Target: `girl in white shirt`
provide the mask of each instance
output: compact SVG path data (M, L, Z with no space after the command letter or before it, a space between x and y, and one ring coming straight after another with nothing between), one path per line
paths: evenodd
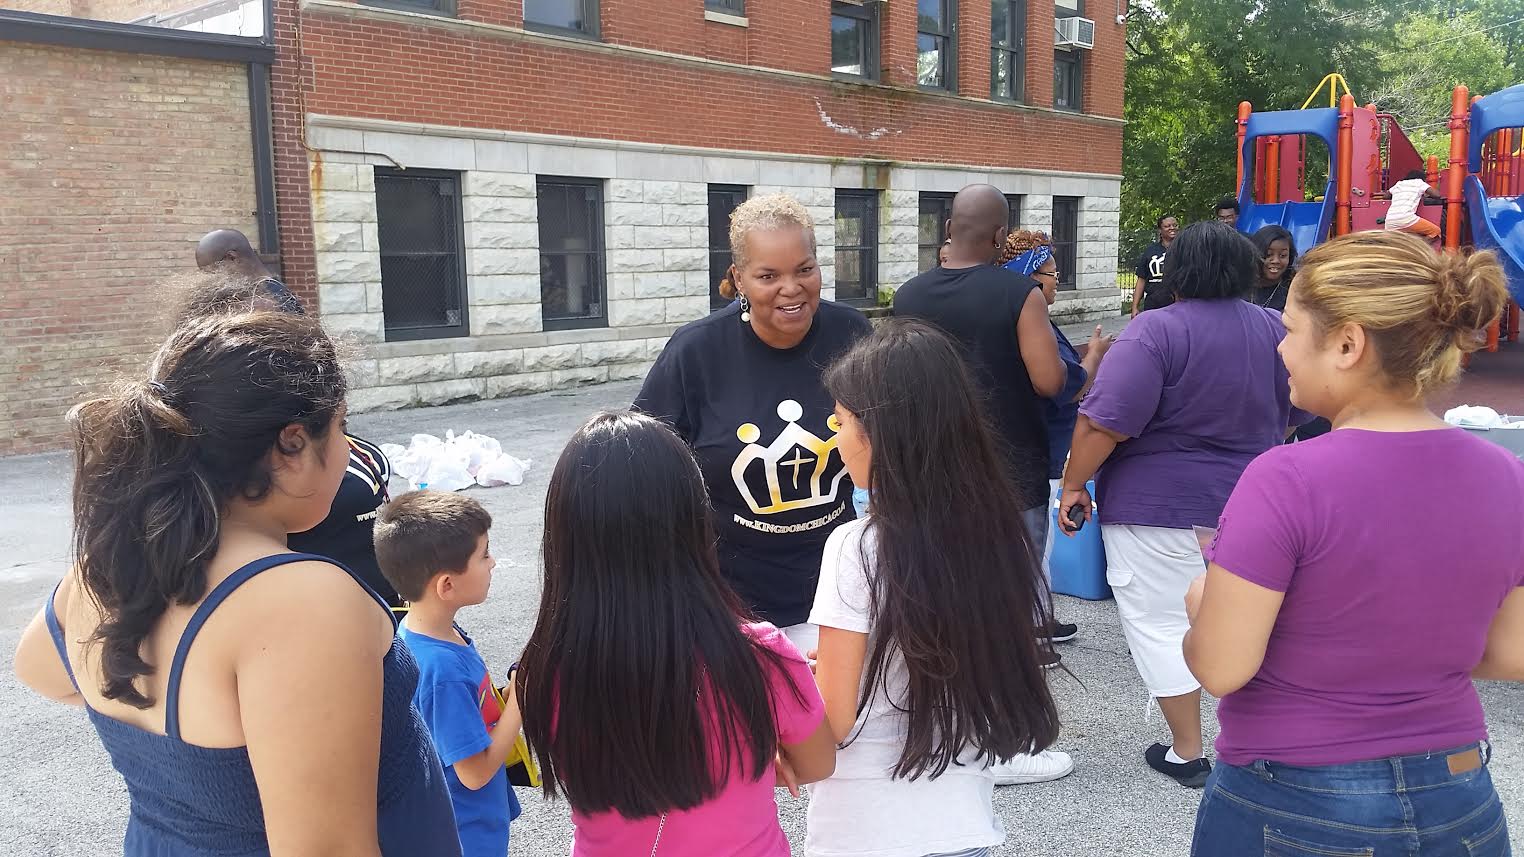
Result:
M805 853L812 856L867 855L878 857L980 854L1004 841L1004 830L992 807L993 761L1043 749L1055 740L1060 724L1039 657L1038 629L1049 621L1038 551L1022 525L1019 505L959 348L945 335L923 323L895 319L849 351L825 374L825 386L834 398L838 449L856 485L871 487L871 513L834 531L826 546L811 622L820 625L817 676L831 730L841 744L835 775L812 788Z

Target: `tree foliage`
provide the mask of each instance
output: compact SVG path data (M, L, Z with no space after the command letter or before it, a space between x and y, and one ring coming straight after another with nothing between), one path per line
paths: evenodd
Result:
M1122 223L1124 251L1134 251L1151 237L1154 220L1165 213L1191 221L1209 216L1216 199L1235 192L1235 121L1238 102L1248 100L1256 110L1298 109L1326 73L1342 72L1360 104L1373 101L1411 128L1420 152L1443 154L1448 144L1447 119L1452 86L1464 82L1474 94L1484 94L1524 80L1524 0L1468 0L1446 3L1433 0L1397 0L1376 7L1367 0L1133 0L1128 14L1128 58Z

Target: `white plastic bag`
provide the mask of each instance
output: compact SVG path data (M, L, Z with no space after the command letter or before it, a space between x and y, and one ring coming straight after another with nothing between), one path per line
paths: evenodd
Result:
M482 466L476 475L476 484L486 487L497 487L503 485L511 485L516 486L522 484L526 472L531 465L532 461L519 459L507 454L501 454Z
M431 490L458 491L473 485L474 481L466 469L464 461L453 455L442 454L434 458L427 470L421 477L413 482L413 488L426 487Z
M1445 413L1444 418L1448 424L1470 428L1489 428L1500 427L1505 421L1497 411L1489 407L1464 405L1459 407L1451 409Z

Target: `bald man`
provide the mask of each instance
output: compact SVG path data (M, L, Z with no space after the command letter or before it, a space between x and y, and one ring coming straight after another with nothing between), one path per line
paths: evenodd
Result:
M270 292L283 311L302 314L303 309L300 303L288 289L262 262L243 233L233 229L221 229L208 233L199 240L196 252L196 263L201 270L237 273L247 277Z

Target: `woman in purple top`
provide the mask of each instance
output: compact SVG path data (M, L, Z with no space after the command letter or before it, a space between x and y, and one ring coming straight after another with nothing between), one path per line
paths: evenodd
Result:
M1172 734L1172 744L1153 744L1144 754L1150 766L1189 787L1203 787L1210 770L1201 737L1200 686L1185 664L1181 644L1188 627L1183 595L1202 568L1201 548L1192 528L1214 526L1234 485L1250 460L1283 441L1293 420L1286 370L1275 350L1284 333L1279 314L1241 300L1253 279L1254 251L1251 244L1228 225L1206 221L1181 231L1165 260L1165 282L1177 299L1172 305L1137 316L1113 345L1080 412L1063 481L1062 510L1080 509L1088 519L1091 501L1085 485L1096 474L1109 583L1113 588L1124 633L1143 682L1161 707Z
M1338 239L1307 253L1285 313L1288 332L1282 347L1296 405L1331 419L1334 430L1321 438L1268 451L1246 470L1225 509L1204 579L1189 593L1193 626L1185 641L1186 659L1207 690L1221 697L1218 759L1199 810L1193 853L1203 857L1264 852L1329 855L1508 855L1509 839L1503 809L1490 779L1486 724L1473 678L1524 681L1524 465L1503 449L1441 421L1424 405L1425 394L1455 377L1479 330L1498 317L1506 299L1501 270L1492 255L1438 255L1415 237L1377 230Z

